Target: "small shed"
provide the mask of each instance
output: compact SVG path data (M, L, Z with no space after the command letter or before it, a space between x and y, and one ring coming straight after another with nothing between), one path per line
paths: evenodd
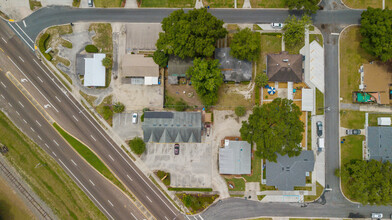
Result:
M391 118L389 117L378 117L378 125L381 126L391 126Z
M302 89L302 111L313 111L314 101L314 94L313 89L304 89L306 88Z
M211 123L212 121L212 114L210 113L204 113L204 123Z

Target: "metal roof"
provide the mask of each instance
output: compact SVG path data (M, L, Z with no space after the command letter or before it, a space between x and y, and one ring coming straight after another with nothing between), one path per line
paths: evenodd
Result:
M369 128L368 126L367 138L366 136L367 142L367 147L369 154L369 159L379 160L384 162L389 161L392 163L392 127L380 126L370 126Z
M185 142L195 142L200 143L201 141L202 122L201 117L201 112L144 112L144 121L142 126L145 142L172 143Z
M302 151L300 155L293 157L289 157L288 155L282 156L278 154L277 163L266 160L266 184L269 186L275 186L277 189L289 191L290 190L294 190L294 186L306 186L306 172L312 172L314 168L315 160L313 151Z
M102 64L102 60L107 56L105 54L97 53L95 54L94 54L93 58L84 58L85 60L85 67L84 82L84 86L97 86L101 87L105 86L105 80L106 82L105 75L105 68Z
M229 145L219 149L219 170L220 174L232 174L236 175L243 174L251 174L251 146L248 142L244 141L229 141Z
M222 73L224 77L224 81L233 81L238 82L247 81L251 81L252 75L252 62L245 60L240 60L235 58L230 55L230 52L231 48L216 48L215 51L215 59L218 59L220 63L220 68Z
M159 66L154 62L152 57L146 57L142 54L126 54L123 56L122 65L122 72L123 76L128 77L158 77L159 75Z
M303 88L302 91L302 111L313 111L314 101L314 93L313 89L307 89Z

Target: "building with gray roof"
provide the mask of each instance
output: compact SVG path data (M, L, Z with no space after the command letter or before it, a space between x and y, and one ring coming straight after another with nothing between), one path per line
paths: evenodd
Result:
M251 174L251 146L248 142L244 141L228 141L228 144L223 148L219 148L219 170L220 174L229 174L238 175L247 174Z
M173 56L173 55L169 57L168 66L168 83L171 84L178 84L178 78L181 77L186 77L186 72L189 68L193 66L193 59L188 57L184 59L179 58L181 57Z
M202 120L202 116L201 112L144 112L144 121L142 124L143 133L145 142L168 143L183 143L181 142L199 143L201 142Z
M312 172L314 168L315 160L313 151L302 151L299 156L290 157L287 155L284 156L278 155L277 162L272 162L267 160L266 165L266 185L270 186L274 186L279 190L290 191L294 190L295 186L306 186L306 172Z
M367 139L367 146L369 157L367 157L371 160L372 159L384 162L388 161L392 163L392 127L380 126L370 126L369 128L368 126L366 141Z
M230 55L230 49L232 48L216 48L215 51L215 59L218 59L220 63L220 68L222 73L224 77L224 81L234 81L236 82L251 81L252 77L252 64L250 61L244 60L240 60L235 58Z

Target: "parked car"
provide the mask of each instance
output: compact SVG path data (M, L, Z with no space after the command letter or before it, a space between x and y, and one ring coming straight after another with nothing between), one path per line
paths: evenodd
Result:
M346 131L346 135L357 135L361 134L361 133L360 129L347 129Z
M93 0L88 0L88 5L89 7L93 7Z
M317 133L318 137L321 137L322 135L322 130L323 130L322 126L322 122L321 121L317 121L316 124L317 129Z
M138 118L138 114L137 113L133 113L132 118L132 122L133 124L137 124Z
M372 219L380 219L384 216L383 215L382 213L372 213Z
M175 155L179 155L180 147L180 145L179 144L175 144L174 149L174 153Z
M273 23L270 25L274 28L282 28L283 27L283 23Z

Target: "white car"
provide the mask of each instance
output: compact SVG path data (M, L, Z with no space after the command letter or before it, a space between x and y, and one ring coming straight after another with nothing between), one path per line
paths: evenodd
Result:
M271 23L271 26L274 28L282 28L283 27L283 23Z
M382 219L383 215L382 213L372 213L372 219Z
M133 113L132 118L132 122L133 124L137 124L138 118L138 114L137 113Z

